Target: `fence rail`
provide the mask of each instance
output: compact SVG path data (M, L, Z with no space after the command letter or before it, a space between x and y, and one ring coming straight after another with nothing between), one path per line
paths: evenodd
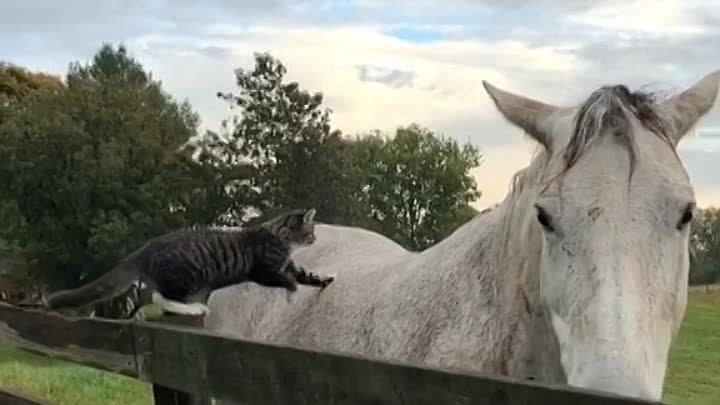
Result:
M0 388L0 405L49 405L44 401L39 399L33 398L27 394L23 394L6 389Z
M154 323L67 317L54 313L15 307L0 302L0 339L27 351L121 374L202 397L222 398L254 405L278 404L389 405L413 404L422 405L550 405L558 404L591 405L641 405L660 404L563 386L556 386L449 370L433 369L375 359L311 350L227 337L197 328Z
M694 292L702 292L711 293L716 291L720 291L720 284L703 284L699 285L692 285L689 287L689 291Z

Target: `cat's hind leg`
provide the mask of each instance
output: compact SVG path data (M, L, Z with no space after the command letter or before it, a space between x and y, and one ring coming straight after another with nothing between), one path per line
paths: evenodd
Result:
M189 304L167 299L158 292L153 292L152 297L152 302L151 306L154 305L158 307L163 311L180 315L201 316L207 316L209 313L209 309L204 303L198 302L189 303Z

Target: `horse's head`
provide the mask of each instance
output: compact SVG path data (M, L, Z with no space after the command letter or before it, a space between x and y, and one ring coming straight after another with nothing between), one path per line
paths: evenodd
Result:
M661 397L670 346L683 318L687 299L689 226L695 209L694 190L675 149L678 142L713 105L718 92L720 71L716 71L682 93L663 101L655 101L648 95L630 92L625 86L604 87L595 92L579 107L561 108L506 92L485 83L486 89L503 115L542 145L540 178L527 208L529 233L542 242L539 264L540 300L547 313L560 346L562 364L570 385L608 391L655 400Z

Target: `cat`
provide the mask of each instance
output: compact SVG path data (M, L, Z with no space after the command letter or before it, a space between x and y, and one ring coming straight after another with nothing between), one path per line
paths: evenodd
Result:
M244 229L234 230L206 229L187 229L171 232L152 239L120 261L112 270L92 282L75 289L58 291L47 296L43 304L50 309L84 306L117 297L139 282L147 285L152 297L152 304L165 312L190 315L207 315L209 311L206 305L212 291L231 285L249 281L268 287L280 287L295 292L298 284L325 288L335 279L334 275L320 276L295 265L290 256L292 248L311 244L315 242L314 223L315 209L293 211L279 215L268 221Z

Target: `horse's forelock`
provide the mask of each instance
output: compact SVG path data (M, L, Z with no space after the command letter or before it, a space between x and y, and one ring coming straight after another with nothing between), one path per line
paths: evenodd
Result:
M631 175L635 166L636 154L634 136L632 129L631 116L635 118L639 123L673 148L671 124L662 115L657 101L660 97L660 92L640 91L631 92L625 85L603 86L591 94L579 108L574 118L572 133L564 152L564 172L570 169L600 136L611 134L620 138L630 154L631 158Z

